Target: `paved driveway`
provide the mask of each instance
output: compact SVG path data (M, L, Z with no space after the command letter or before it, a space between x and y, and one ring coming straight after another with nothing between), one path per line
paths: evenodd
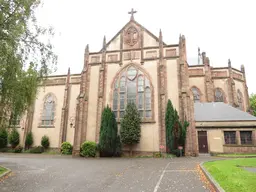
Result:
M210 159L207 157L162 159L142 158L108 158L94 159L74 158L66 156L55 156L25 154L13 155L0 154L0 165L10 168L13 172L10 177L0 182L0 192L8 192L70 192L125 192L129 191L138 192L151 192L182 191L199 192L208 190L200 180L196 167L200 162Z

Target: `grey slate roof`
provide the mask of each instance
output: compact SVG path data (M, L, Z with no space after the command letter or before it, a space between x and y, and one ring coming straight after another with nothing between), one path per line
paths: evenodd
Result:
M220 102L214 102L210 103L194 103L195 119L195 121L242 121L256 121L256 117L253 116L246 112L242 111L227 104Z

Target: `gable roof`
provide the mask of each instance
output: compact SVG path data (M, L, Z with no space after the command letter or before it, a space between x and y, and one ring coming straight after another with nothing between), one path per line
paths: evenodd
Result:
M133 23L141 28L146 32L153 38L158 42L159 42L159 38L152 33L143 26L136 21L135 20L131 20L115 35L106 45L106 49L110 43L121 33L122 33L122 32L129 24ZM162 44L166 46L167 44L163 42L164 43ZM104 50L102 49L101 49L100 52Z
M256 121L256 117L253 116L246 112L242 111L227 104L220 102L214 102L210 103L194 103L195 119L195 121L202 121L206 122L219 121Z

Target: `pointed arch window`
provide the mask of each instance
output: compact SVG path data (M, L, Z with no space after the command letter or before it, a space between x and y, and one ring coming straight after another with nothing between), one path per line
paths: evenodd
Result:
M125 68L115 80L114 84L113 97L113 110L116 116L117 120L119 120L124 116L125 110L127 103L134 103L136 104L140 114L141 118L146 120L148 119L152 119L152 88L149 80L143 72L133 66L128 66L130 67ZM115 86L118 85L120 86Z
M219 88L216 88L215 91L215 102L224 102L224 95L223 91Z
M243 97L243 96L242 92L238 89L237 91L237 95L238 107L240 110L244 110Z
M200 102L200 92L198 88L194 87L191 88L191 89L193 96L194 103L195 102Z
M53 126L54 124L55 112L56 104L56 100L54 95L53 94L50 94L46 95L46 96L44 100L43 109L41 120L41 125L44 126Z

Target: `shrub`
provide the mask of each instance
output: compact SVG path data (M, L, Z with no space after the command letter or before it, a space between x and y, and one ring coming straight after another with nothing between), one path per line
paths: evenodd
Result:
M90 141L86 141L82 144L81 149L81 153L80 151L81 156L88 157L95 157L96 155L96 150L97 146L95 142Z
M114 113L112 112L110 107L108 106L106 107L105 107L102 113L101 119L100 136L99 140L98 149L100 152L100 156L113 156L115 153L116 148L117 130L117 125Z
M44 148L45 149L49 148L50 145L49 138L48 136L44 135L41 140L41 144Z
M44 148L41 146L36 146L38 147L31 148L29 152L32 153L43 153L44 152Z
M19 145L17 145L14 150L14 153L21 153L23 149L23 147Z
M126 107L124 116L122 120L121 121L121 127L120 131L121 137L121 142L126 145L129 146L130 154L131 157L132 155L132 151L133 145L138 143L140 142L141 132L141 124L140 126L141 120L138 109L134 103L128 103Z
M61 146L61 153L64 154L69 155L67 154L72 154L72 145L68 142L63 142Z
M158 152L156 153L154 153L153 156L155 158L159 158L163 157L162 153Z
M25 142L25 147L29 149L33 144L33 136L31 131L27 134Z
M8 133L6 129L4 128L0 128L0 150L2 148L6 148L8 143Z
M17 130L15 129L17 128L12 128L12 130L10 134L9 135L9 139L8 137L9 141L10 145L11 143L12 148L15 148L19 143L19 134Z

